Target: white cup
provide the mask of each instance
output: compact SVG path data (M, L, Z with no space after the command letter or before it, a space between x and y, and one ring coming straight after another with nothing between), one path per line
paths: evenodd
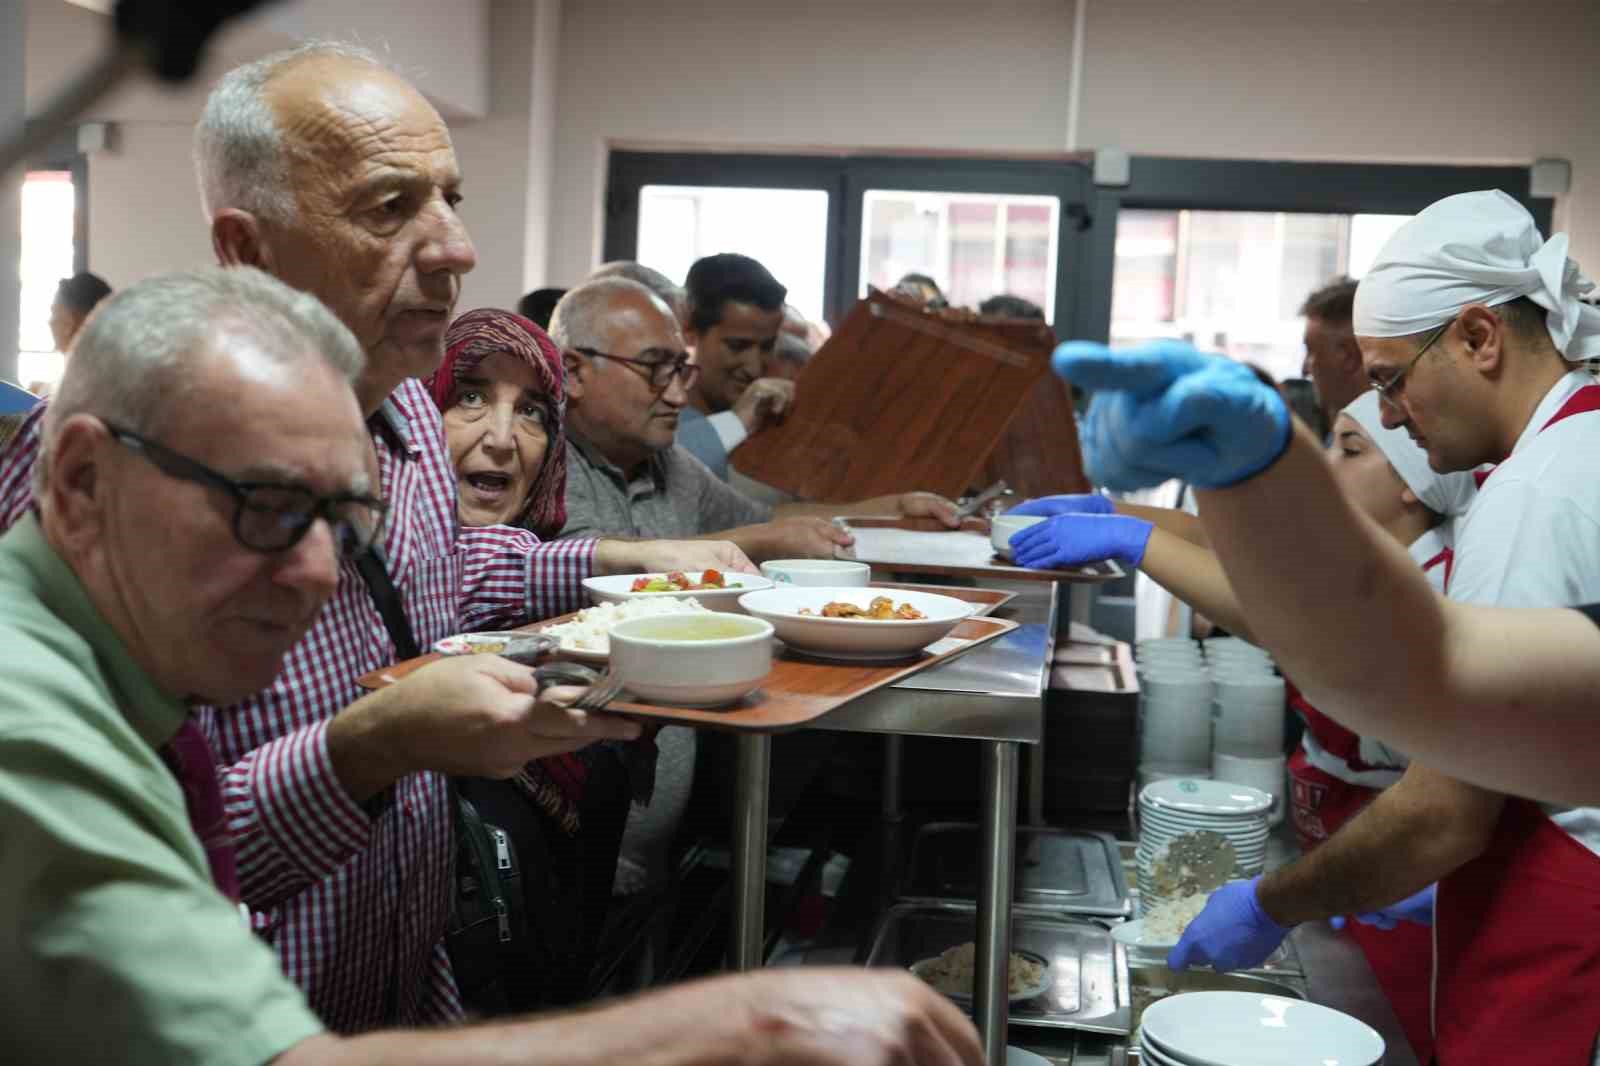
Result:
M1252 787L1271 794L1275 798L1269 817L1269 824L1275 825L1281 822L1285 813L1284 797L1286 793L1286 760L1283 756L1257 757L1243 756L1217 751L1212 754L1212 775L1214 779Z
M1164 706L1157 704L1144 707L1140 725L1140 762L1150 763L1190 765L1206 765L1211 755L1213 720L1204 709L1191 706Z
M1020 530L1046 520L1048 516L1000 514L991 518L991 543L995 553L1008 559L1011 555L1010 538Z
M1141 693L1145 699L1178 700L1191 702L1200 707L1207 708L1214 697L1213 682L1204 672L1196 671L1191 673L1165 672L1152 672L1141 677Z
M1213 725L1213 750L1240 756L1268 758L1282 754L1285 736L1284 710L1281 704L1224 703L1219 699L1215 704L1215 715Z
M787 584L804 587L865 587L870 583L871 567L865 563L841 560L805 559L784 559L765 562L760 567L762 574L776 584Z

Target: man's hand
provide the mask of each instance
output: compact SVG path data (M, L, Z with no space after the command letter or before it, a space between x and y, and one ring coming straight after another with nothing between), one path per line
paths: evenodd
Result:
M1358 922L1384 930L1394 929L1402 920L1424 926L1433 925L1436 883L1394 904L1354 916ZM1345 917L1337 916L1329 920L1335 929L1342 929L1346 923Z
M603 540L596 547L595 572L601 574L651 573L675 570L694 571L717 569L725 572L758 573L757 569L743 550L733 542L724 540L677 540L631 541Z
M424 770L460 775L499 778L510 777L529 761L579 749L600 740L638 738L639 724L607 715L590 715L572 706L587 690L576 687L552 687L538 695L532 669L493 655L451 656L419 669L401 681L346 708L329 725L326 744L337 775L352 797L363 800L406 774Z
M1058 346L1052 358L1056 374L1094 393L1083 426L1083 454L1092 479L1114 489L1144 488L1178 477L1206 490L1224 487L1248 479L1274 463L1284 452L1292 435L1288 408L1276 390L1258 380L1247 366L1224 357L1202 354L1186 342L1162 340L1119 352L1090 342L1068 342Z
M761 546L759 556L762 560L782 558L808 558L829 559L839 557L854 546L854 537L847 529L827 519L811 517L776 520L753 529Z
M1153 529L1152 524L1137 518L1112 514L1077 514L1065 513L1024 528L1012 535L1009 541L1013 557L1018 565L1033 569L1055 569L1082 565L1110 558L1135 568L1142 563Z
M1115 505L1109 497L1095 493L1082 494L1065 494L1042 497L1026 500L1005 513L1017 516L1036 516L1051 517L1063 514L1115 514Z
M1168 967L1179 971L1198 965L1211 965L1218 973L1260 966L1280 945L1289 932L1268 917L1257 900L1257 879L1230 882L1211 895L1204 909L1190 924L1168 958Z
M957 515L957 505L944 497L930 492L907 492L898 496L898 510L901 517L930 517L936 519L946 526L953 529L960 527L961 523Z
M753 381L744 391L732 409L750 434L754 434L771 422L781 420L793 404L795 388L794 382L780 378L764 377Z
M970 1021L944 997L914 977L891 971L844 968L817 970L765 970L682 989L714 996L734 1018L748 1018L751 1061L771 1066L982 1066L984 1058L977 1034Z

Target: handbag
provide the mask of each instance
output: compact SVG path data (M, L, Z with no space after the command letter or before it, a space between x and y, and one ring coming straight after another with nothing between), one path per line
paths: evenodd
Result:
M462 998L485 1012L502 1012L510 1007L502 974L529 949L522 867L510 832L484 821L473 803L461 795L454 778L447 778L456 846L452 874L454 893L445 942ZM402 661L421 654L401 601L375 543L355 563ZM393 797L390 789L376 797L378 810Z

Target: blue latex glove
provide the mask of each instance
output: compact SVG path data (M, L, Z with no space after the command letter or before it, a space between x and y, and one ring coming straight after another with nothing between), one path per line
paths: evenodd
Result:
M1425 926L1432 926L1436 885L1431 885L1399 902L1372 912L1355 915L1356 921L1386 930L1395 928L1401 920ZM1341 916L1329 920L1335 929L1342 929L1347 921Z
M1287 406L1275 390L1259 381L1247 366L1222 357L1202 354L1186 342L1163 340L1118 352L1090 342L1067 342L1056 348L1052 363L1057 374L1094 393L1083 427L1083 449L1090 477L1116 490L1149 487L1177 477L1201 488L1220 488L1248 479L1272 464L1287 448L1292 426Z
M1194 965L1210 965L1219 972L1258 967L1275 951L1289 932L1278 925L1261 909L1257 897L1259 876L1248 881L1230 882L1211 895L1204 909L1191 923L1168 957L1168 967L1180 971Z
M1018 531L1009 540L1012 556L1018 565L1035 569L1058 569L1111 559L1137 568L1142 562L1153 528L1150 522L1128 516L1095 514L1062 514Z
M1013 515L1051 517L1063 514L1114 514L1114 504L1108 497L1098 494L1062 494L1027 500L1005 513Z

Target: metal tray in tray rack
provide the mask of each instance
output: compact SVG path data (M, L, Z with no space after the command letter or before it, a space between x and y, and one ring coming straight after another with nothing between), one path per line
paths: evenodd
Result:
M1101 925L1087 919L1016 913L1012 922L1011 949L1049 959L1049 987L1034 998L1010 1003L1009 1023L1119 1035L1129 1033L1131 1016L1129 979L1126 958ZM888 910L876 929L866 960L866 965L907 969L914 963L976 938L976 912L974 906L954 903L902 903Z
M1045 914L1079 914L1118 918L1131 915L1132 905L1117 843L1111 835L1038 827L1018 827L1016 849L1014 907L1018 913ZM976 899L979 844L978 827L973 823L941 822L926 824L915 836L901 898L919 901L968 901Z

